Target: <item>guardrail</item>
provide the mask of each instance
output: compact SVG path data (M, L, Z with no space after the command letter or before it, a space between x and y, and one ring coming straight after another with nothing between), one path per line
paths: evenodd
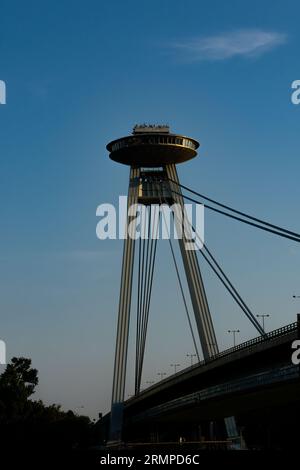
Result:
M168 377L140 392L139 396L140 396L149 391L155 389L159 385L166 383L176 377L183 375L189 371L193 370L215 361L219 359L230 355L242 350L249 349L256 347L257 345L265 343L286 335L292 332L297 330L298 326L298 322L294 322L280 328L273 330L265 335L257 337L235 346L222 351L206 360L203 360L191 366L181 370L176 373ZM134 399L138 396L135 396L128 400L128 402Z
M264 336L260 336L252 339L245 342L223 351L214 356L209 359L209 361L223 356L228 355L240 350L250 348L259 344L267 342L275 338L288 334L293 331L297 330L298 324L295 322L275 330L273 330Z
M206 360L203 360L191 366L180 371L176 374L177 376L186 372L192 369L196 369L197 367L205 365L222 357L227 356L239 351L247 349L251 349L259 344L265 343L279 337L284 336L292 332L297 330L298 324L299 323L295 322L275 330L273 330L265 335L257 337L235 346L222 351ZM166 381L175 375L173 375L163 380Z

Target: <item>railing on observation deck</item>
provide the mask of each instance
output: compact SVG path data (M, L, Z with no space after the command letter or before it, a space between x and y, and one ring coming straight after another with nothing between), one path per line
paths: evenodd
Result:
M187 137L180 136L168 134L159 134L157 135L148 133L150 134L145 134L135 135L127 137L122 138L112 143L111 147L111 151L114 152L131 146L140 145L174 145L195 150L198 148L199 144L193 140Z

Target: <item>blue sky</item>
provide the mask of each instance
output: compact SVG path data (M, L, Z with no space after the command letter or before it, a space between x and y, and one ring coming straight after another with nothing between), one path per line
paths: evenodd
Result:
M102 1L20 2L2 0L0 20L0 78L7 84L7 105L0 105L1 170L0 175L1 208L0 257L1 338L7 342L8 357L21 354L30 357L40 372L40 384L36 397L94 416L109 408L122 246L120 241L99 241L96 237L96 207L103 202L115 203L119 195L127 193L128 169L109 161L105 146L112 139L128 134L136 122L168 123L175 132L190 135L201 142L199 157L178 169L182 182L211 197L299 232L299 160L298 141L300 121L300 107L291 104L291 82L300 78L299 55L299 4L295 1L279 2L197 1ZM206 212L206 241L254 313L271 313L266 327L275 328L293 321L300 306L291 296L300 292L299 273L300 249L295 243L269 235ZM158 252L161 262L156 271L144 380L156 379L159 371L171 372L169 365L176 362L186 365L186 356L192 346L167 246L162 243ZM227 328L240 328L240 341L256 335L211 273L203 266L204 279L221 348L232 345ZM128 393L132 393L133 347L130 343Z

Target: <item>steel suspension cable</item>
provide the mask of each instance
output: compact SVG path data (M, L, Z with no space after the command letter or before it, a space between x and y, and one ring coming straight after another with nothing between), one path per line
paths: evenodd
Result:
M183 286L180 275L178 265L176 259L175 254L168 229L163 208L162 201L160 196L159 194L160 201L160 205L162 209L163 218L168 237L169 244L172 256L179 285L181 294L183 299L184 306L187 317L190 330L195 350L197 355L198 361L199 362L200 362L200 358L198 349L190 317L184 292ZM168 205L165 199L164 201L166 205Z
M137 303L137 317L136 338L136 351L135 372L135 394L139 393L138 392L138 375L139 361L140 353L139 349L140 327L140 314L141 306L140 308L141 302L141 246L142 242L140 236L139 244L139 248L138 275L138 282Z
M186 216L183 214L190 227L193 231L210 258L212 259L212 263L204 253L203 250L199 249L201 254L220 280L235 301L246 315L247 317L260 334L264 336L265 332L253 314L250 309L244 301L227 276L206 245L200 237ZM177 194L181 195L180 193Z
M147 207L146 209L146 213L150 212L149 213L149 219L147 216L145 219L145 225L147 221L148 227L147 240L146 245L147 243L146 261L145 266L145 272L143 290L143 299L142 318L142 323L141 344L141 348L142 346L142 337L143 339L145 329L146 305L147 288L149 273L149 255L151 240L150 242L151 226L151 209L149 212Z
M205 206L207 208L213 211L224 215L230 218L237 220L246 224L277 235L284 238L290 239L297 242L300 242L300 234L296 237L282 233L276 230L270 229L249 221L225 212L203 203L202 202L178 192L175 191L171 189L171 193L173 193L182 196L183 198L195 203L199 203L199 202Z
M147 256L146 249L146 224L144 218L146 219L146 215L143 206L141 210L140 235L140 246L142 247L139 253L139 266L140 270L139 289L139 302L137 314L137 332L136 355L136 368L135 387L135 391L137 395L139 388L139 375L141 356L141 340L143 325L143 319L144 293L144 281L146 274L145 261Z
M226 277L225 275L222 279L222 275L219 273L223 271L218 272L218 271L213 265L213 264L204 253L200 250L201 254L212 269L220 280L224 286L233 298L237 304L243 311L247 317L253 325L262 336L265 336L265 332L258 322L256 320L253 314L240 296L230 282L227 285L225 281ZM232 286L232 289L229 287Z
M144 325L141 337L141 354L140 363L139 378L139 382L141 382L142 372L144 357L147 331L150 307L150 303L153 283L153 279L155 262L156 255L157 241L157 236L159 224L159 210L158 213L158 218L156 218L156 207L154 210L153 226L152 228L151 241L149 263L147 273L147 284L145 293L144 316ZM150 230L149 232L148 232L150 237ZM151 212L151 205L150 210Z
M260 334L265 335L265 331L264 330L256 319L254 315L249 308L240 295L219 264L208 248L206 244L203 244L204 249L208 254L217 268L236 296L238 300L235 299L237 303L239 301L243 305L243 309L246 314L248 318L258 331ZM246 309L248 313L246 313L244 309ZM200 250L203 255L204 257L204 253Z
M247 317L260 334L264 336L265 332L264 330L238 292L213 255L201 238L190 222L186 216L186 219L191 229L192 229L203 248L203 250L196 245L198 248L201 254L223 284L235 301L240 307L246 315ZM208 255L208 258L203 251L204 249ZM212 262L208 259L211 258Z
M145 348L146 337L150 306L150 301L152 289L156 251L157 241L157 234L159 222L156 217L156 213L154 211L154 221L152 224L151 205L149 211L147 207L142 206L141 215L141 229L139 249L138 286L137 321L136 344L136 357L135 380L135 394L139 393L140 389Z
M259 223L275 229L281 232L291 235L295 236L296 238L300 238L300 234L299 233L288 230L276 225L270 223L258 218L252 216L241 211L235 209L229 206L222 204L217 201L197 192L196 191L191 189L186 186L179 183L171 179L168 180L193 194L194 194L220 207L222 207L232 212L240 215L251 220L255 221ZM221 212L225 215L227 215L225 213ZM209 208L211 207L205 206Z

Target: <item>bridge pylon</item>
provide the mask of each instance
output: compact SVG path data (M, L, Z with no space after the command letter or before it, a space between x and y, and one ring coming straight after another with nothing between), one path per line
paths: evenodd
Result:
M171 133L168 126L135 126L132 135L117 139L106 145L112 160L130 166L127 215L123 253L115 354L113 381L111 413L111 429L110 433L111 441L122 441L122 423L126 376L128 346L135 250L135 235L137 227L136 213L132 208L142 205L159 207L163 204L180 208L179 212L174 211L174 218L177 231L182 227L182 214L185 220L186 216L176 166L195 157L199 144L195 139ZM178 239L197 329L204 360L218 353L217 341L195 249L186 249L192 241L185 224L185 229L180 231L181 235ZM147 327L147 315L138 327L137 337L141 340L137 347L136 382L136 394L139 391L144 354L145 338L145 332L141 334L141 328ZM148 300L144 309L149 309L151 291L148 290Z

